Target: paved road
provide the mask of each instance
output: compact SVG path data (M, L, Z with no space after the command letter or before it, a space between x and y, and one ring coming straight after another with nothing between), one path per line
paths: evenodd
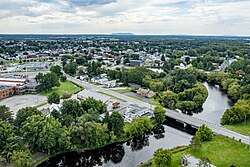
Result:
M178 120L196 127L199 127L204 124L210 128L213 132L213 133L218 134L232 138L236 140L241 140L242 143L248 144L250 143L250 139L249 137L232 131L227 129L222 126L197 118L177 112L176 111L165 108L167 110L166 114L167 116L172 118ZM89 84L90 83L79 80L67 75L68 79L69 80L79 85L81 85L86 89L93 91L103 92L111 95L125 100L129 103L147 107L153 109L154 109L155 106L145 102L140 101L122 94L112 91L108 89L101 88L97 86Z

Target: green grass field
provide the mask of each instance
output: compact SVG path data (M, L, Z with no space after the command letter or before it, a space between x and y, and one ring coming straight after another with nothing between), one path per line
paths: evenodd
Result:
M203 156L208 157L212 164L218 167L228 167L233 164L234 166L239 167L249 167L250 165L250 152L245 144L235 141L231 139L220 136L215 136L212 141L202 143L202 147L197 149L192 148L173 154L173 167L179 167L180 165L180 159L181 155L186 154L190 154L198 158L200 158Z
M51 94L53 92L57 92L61 97L63 94L64 93L69 93L73 94L78 92L83 89L69 81L65 81L67 82L61 82L60 86L59 87L55 87L50 91L42 92L41 95L47 96Z
M122 99L117 97L104 92L97 92L99 93L113 98L121 101L126 102L126 100Z
M250 120L248 120L246 124L242 123L237 124L233 125L225 125L226 128L239 133L246 135L250 135Z
M131 88L128 88L124 89L120 89L114 90L115 89L111 90L118 93L122 93L129 92L131 91Z

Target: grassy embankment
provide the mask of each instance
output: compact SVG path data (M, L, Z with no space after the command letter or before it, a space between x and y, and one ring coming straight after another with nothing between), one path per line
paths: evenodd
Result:
M244 122L232 125L224 125L227 129L240 133L244 135L246 135L250 136L250 120L248 120L246 124L242 123Z
M190 154L200 159L203 155L203 157L208 157L212 164L218 167L228 167L232 165L236 166L237 167L249 167L250 161L250 152L245 144L239 142L222 136L215 136L212 140L212 141L202 143L202 147L198 148L189 148L185 150L175 152L172 157L173 167L181 167L180 162L180 158L181 156L186 154ZM152 160L152 159L146 163L150 164Z

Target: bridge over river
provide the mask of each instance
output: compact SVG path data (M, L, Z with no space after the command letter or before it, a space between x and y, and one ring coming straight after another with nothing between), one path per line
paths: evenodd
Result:
M212 130L214 134L218 134L243 142L241 143L250 144L250 137L237 133L227 129L220 125L206 121L202 119L197 118L181 113L165 108L167 112L166 113L167 116L176 120L192 126L197 128L204 124ZM74 83L82 86L86 89L97 92L102 92L111 96L113 96L122 99L126 101L130 104L135 104L153 109L155 106L150 104L130 97L107 89L101 88L99 87L80 80L67 75L68 80L69 80Z

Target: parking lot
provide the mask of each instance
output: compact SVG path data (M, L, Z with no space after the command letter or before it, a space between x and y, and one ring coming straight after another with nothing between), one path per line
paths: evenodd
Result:
M16 114L19 109L27 107L31 107L46 103L47 101L47 97L40 95L20 95L11 97L1 100L0 101L0 105L5 105L9 107L12 112L13 110L14 118Z

